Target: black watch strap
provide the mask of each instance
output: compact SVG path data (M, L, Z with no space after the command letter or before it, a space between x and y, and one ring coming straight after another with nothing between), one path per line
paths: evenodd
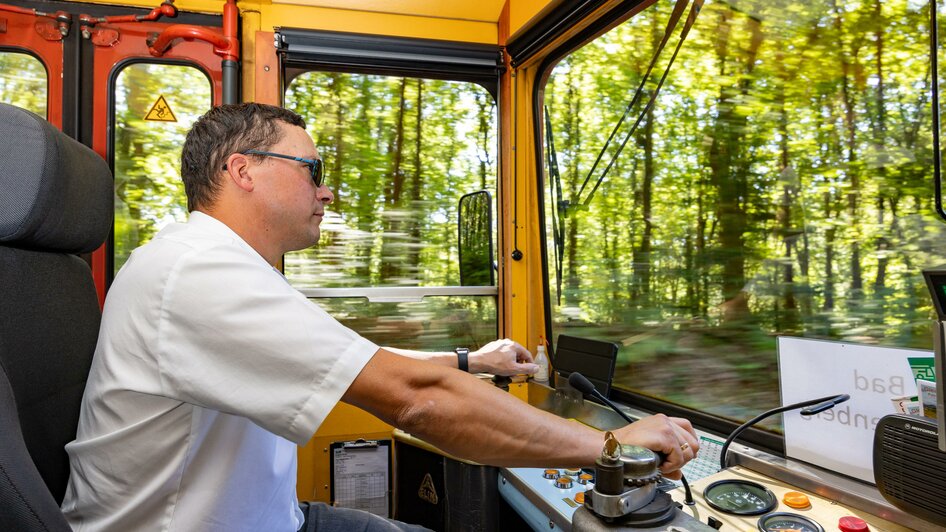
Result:
M458 361L458 369L464 372L468 372L469 370L468 358L469 354L469 348L457 348L454 350L457 355Z

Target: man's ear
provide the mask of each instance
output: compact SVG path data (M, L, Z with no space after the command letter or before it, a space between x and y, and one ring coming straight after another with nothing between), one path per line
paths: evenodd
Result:
M226 166L224 171L228 179L238 187L247 192L251 192L254 188L254 184L252 176L250 176L249 171L250 162L248 156L238 153L234 153L229 156L226 162Z

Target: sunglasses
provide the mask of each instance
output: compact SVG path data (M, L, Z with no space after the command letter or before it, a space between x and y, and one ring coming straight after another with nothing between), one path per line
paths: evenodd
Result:
M323 163L321 159L309 159L271 152L255 150L248 150L240 153L247 155L253 155L273 157L296 161L301 163L308 168L312 180L317 188L323 184Z

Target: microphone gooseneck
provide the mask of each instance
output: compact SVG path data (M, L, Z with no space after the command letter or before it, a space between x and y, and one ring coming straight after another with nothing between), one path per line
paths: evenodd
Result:
M741 425L733 431L727 439L722 447L720 455L720 468L724 470L727 466L727 455L729 447L744 430L764 419L772 415L796 409L805 408L801 412L802 415L811 415L816 414L833 407L850 399L849 394L840 394L838 395L825 397L801 402L773 409L765 412L761 414Z
M630 424L635 421L621 410L596 389L593 384L584 376L578 372L574 372L569 375L568 381L571 386L580 392L586 395L592 395L603 402L621 416L626 421Z

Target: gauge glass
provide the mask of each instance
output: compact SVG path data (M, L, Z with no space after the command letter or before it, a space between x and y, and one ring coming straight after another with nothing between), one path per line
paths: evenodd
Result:
M812 519L801 515L784 512L776 512L760 517L758 524L758 529L762 532L825 532L823 527Z
M760 515L771 511L777 506L777 499L772 492L760 484L753 482L741 480L730 479L715 482L709 485L704 491L704 497L711 507L724 512L737 515Z

